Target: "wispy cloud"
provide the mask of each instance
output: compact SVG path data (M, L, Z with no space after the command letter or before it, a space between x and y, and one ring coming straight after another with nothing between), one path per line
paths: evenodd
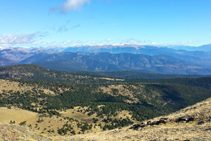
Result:
M59 27L58 27L56 31L62 33L60 32L65 32L69 30L70 30L81 27L81 26L82 25L78 24L76 25L75 25L69 28L66 28L68 27L64 25Z
M69 19L66 21L67 24L71 22L73 20Z
M57 6L50 9L51 12L60 11L62 13L66 13L70 11L71 10L77 10L81 8L85 3L90 3L91 0L67 0L66 2L62 3L63 4Z
M1 36L0 37L0 44L13 44L11 45L19 44L23 44L31 42L34 38L38 36L38 33L32 33L30 34L4 34Z
M57 31L59 32L63 32L68 31L68 28L65 26L60 26Z
M72 27L73 28L78 28L82 26L79 24Z

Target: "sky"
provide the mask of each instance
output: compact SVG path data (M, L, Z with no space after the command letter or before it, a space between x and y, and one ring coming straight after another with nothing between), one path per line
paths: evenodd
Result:
M172 45L198 46L211 43L211 0L0 0L0 47L64 47L88 45L119 45L126 44L149 45L163 46Z

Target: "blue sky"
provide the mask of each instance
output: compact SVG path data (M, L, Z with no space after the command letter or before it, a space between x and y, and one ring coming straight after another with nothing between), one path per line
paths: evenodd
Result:
M121 44L157 45L185 45L198 46L211 43L211 0L0 0L0 47L66 47L78 45L98 45Z

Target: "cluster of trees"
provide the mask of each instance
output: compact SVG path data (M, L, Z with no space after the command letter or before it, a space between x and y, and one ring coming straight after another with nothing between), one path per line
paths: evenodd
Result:
M103 126L103 130L108 130L106 129L110 130L115 128L127 126L133 124L133 123L129 118L120 120L109 118L105 119L102 121L110 124L106 124Z
M72 126L70 125L72 124L64 124L63 127L57 130L58 134L62 135L66 135L68 131L72 133L74 135L75 135L75 131L74 131Z

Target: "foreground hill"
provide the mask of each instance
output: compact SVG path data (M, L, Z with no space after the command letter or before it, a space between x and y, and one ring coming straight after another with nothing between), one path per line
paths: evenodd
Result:
M211 140L210 133L211 135L211 98L198 103L166 116L158 117L153 119L144 121L145 125L136 129L136 130L131 129L131 126L101 132L89 133L81 135L69 136L50 136L46 134L42 134L24 125L18 125L13 123L7 124L0 122L0 140L33 140L48 141L52 140L57 141L80 141L78 140L88 141L92 140L99 141L108 141L125 140L132 141L130 140L138 141L165 140L172 141L177 140L196 141L200 141L202 140L207 141ZM147 121L151 121L152 122L160 120L161 118L165 118L168 120L164 123L161 123L157 125L147 125Z
M211 139L211 114L210 116L211 110L211 100L209 97L209 99L186 108L172 114L160 117L155 118L150 120L151 122L156 121L162 118L168 118L167 123L163 124L164 123L157 125L147 125L143 127L141 127L136 130L130 129L130 127L125 127L120 129L116 129L108 131L94 133L82 135L78 135L70 137L56 137L53 139L58 140L63 140L65 141L70 140L75 141L82 140L86 141L90 140L101 141L107 141L126 140L130 141L131 140L138 141L165 140L172 141L176 140L197 141L202 140L206 141L210 141ZM146 125L149 120L145 121L144 122ZM191 121L187 121L192 118L194 119Z

